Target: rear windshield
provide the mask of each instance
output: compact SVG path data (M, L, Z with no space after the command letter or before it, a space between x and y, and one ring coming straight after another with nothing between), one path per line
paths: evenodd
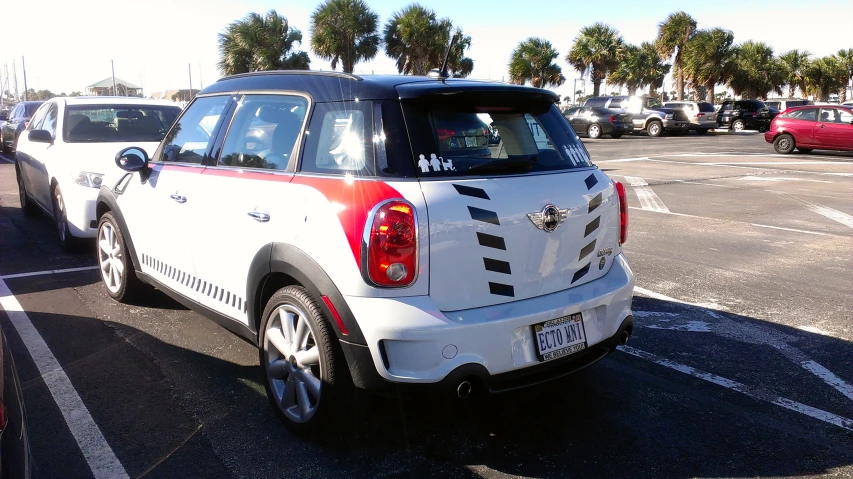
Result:
M36 110L41 106L43 102L34 102L32 103L27 103L25 106L25 116L28 117L32 117Z
M699 111L702 112L713 112L715 111L714 106L713 104L706 102L700 102L696 104L699 106Z
M143 142L160 141L164 136L181 111L181 107L164 105L78 105L67 107L64 129L64 137L66 142Z
M593 166L588 154L555 104L511 94L472 94L451 100L424 99L404 103L404 109L418 175L423 177L442 176L467 176L505 174L560 170Z

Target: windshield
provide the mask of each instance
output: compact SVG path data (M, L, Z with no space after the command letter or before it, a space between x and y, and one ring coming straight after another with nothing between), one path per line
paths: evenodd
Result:
M424 101L405 103L404 108L417 170L419 176L450 176L492 174L514 174L539 171L559 170L593 166L586 151L557 107L552 103L543 102L535 103L505 93L498 96L479 94L470 98L455 98L453 104Z
M64 129L65 141L70 142L159 142L182 110L179 106L157 105L78 105L67 107Z

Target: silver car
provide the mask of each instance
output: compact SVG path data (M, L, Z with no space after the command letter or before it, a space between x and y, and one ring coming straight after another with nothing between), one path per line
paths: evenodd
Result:
M711 129L717 128L716 114L715 109L713 104L706 102L680 101L671 101L664 104L667 108L675 108L682 109L690 121L690 130L694 130L698 134L704 134Z

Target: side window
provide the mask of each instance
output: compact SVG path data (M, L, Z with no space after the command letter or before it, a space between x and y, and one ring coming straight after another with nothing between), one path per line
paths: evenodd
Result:
M351 174L359 176L371 176L375 175L374 153L372 145L373 133L373 114L370 102L335 102L316 104L309 127L310 134L306 143L299 171L332 174Z
M227 95L203 97L197 99L189 105L184 113L171 128L163 140L161 153L157 160L165 162L200 163L209 150L216 133L223 118L226 108L231 100L231 96Z
M32 118L27 128L28 130L32 130L41 129L42 124L50 105L46 104L39 108L36 112ZM18 107L12 112L12 116L18 111Z
M822 108L820 114L820 122L825 123L840 123L840 117L837 110L833 108Z
M271 95L247 95L239 102L224 143L217 165L234 167L285 170L297 144L309 103L306 98L295 96Z
M9 118L10 120L15 119L17 119L22 116L21 113L23 107L21 105L17 105L12 111L10 116Z
M837 110L839 113L839 118L841 123L853 124L853 113L847 110Z
M45 117L43 122L39 129L45 130L49 132L53 138L56 138L56 127L58 111L56 105L52 104L48 107L48 112Z
M785 117L795 119L806 121L817 121L817 109L803 109L801 110L795 110L785 115Z

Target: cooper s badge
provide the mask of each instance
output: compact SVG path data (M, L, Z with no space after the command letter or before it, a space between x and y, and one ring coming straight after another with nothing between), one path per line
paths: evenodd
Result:
M548 204L543 208L541 212L529 213L527 215L531 221L537 228L546 232L552 232L563 223L568 216L569 209L562 209L562 210L551 204Z

